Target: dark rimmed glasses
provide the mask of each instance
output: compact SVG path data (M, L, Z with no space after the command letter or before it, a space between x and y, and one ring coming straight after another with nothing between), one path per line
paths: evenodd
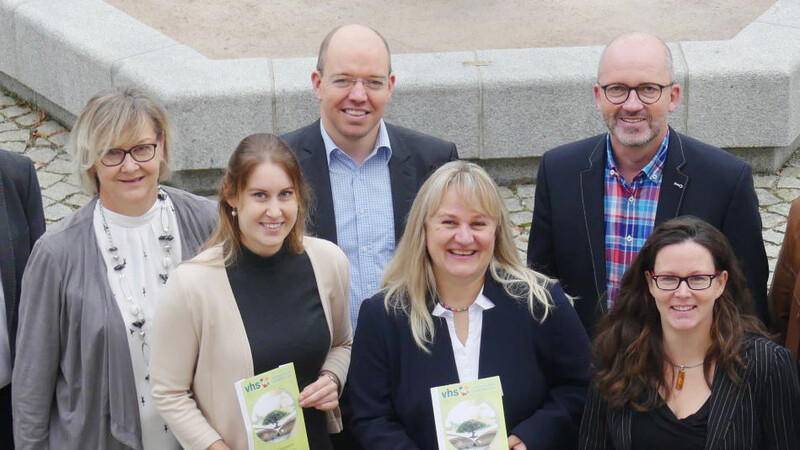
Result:
M631 91L635 90L641 102L648 105L653 104L659 101L662 95L664 89L672 86L676 83L670 83L666 85L662 85L655 83L643 83L636 86L631 86L621 83L613 83L600 86L609 102L616 105L625 103L629 97Z
M140 163L148 162L153 159L156 153L157 144L141 144L126 150L116 148L108 150L102 157L100 160L103 165L107 167L113 167L122 164L126 155L130 155L133 160Z
M719 275L719 271L712 274L697 274L685 277L682 277L674 275L650 275L650 278L654 280L656 287L664 291L672 291L677 290L682 282L686 283L689 289L697 291L707 289L711 286L713 279Z

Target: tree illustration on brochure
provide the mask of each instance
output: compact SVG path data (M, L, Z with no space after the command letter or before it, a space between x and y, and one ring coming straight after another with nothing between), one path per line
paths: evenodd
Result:
M471 433L470 437L473 438L475 437L475 431L479 430L488 426L488 424L478 420L473 419L469 419L461 423L458 427L456 431L460 433Z
M268 413L263 419L262 424L265 425L273 424L273 427L278 428L278 422L282 419L289 415L289 412L280 409L276 409Z

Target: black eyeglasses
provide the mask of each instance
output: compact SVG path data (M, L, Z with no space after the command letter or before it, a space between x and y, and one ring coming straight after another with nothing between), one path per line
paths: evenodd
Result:
M666 291L672 291L677 290L682 282L686 282L689 289L694 290L704 290L709 288L712 284L712 280L718 276L720 272L716 272L713 274L698 274L685 277L681 277L673 275L650 275L650 278L654 280L657 288Z
M616 105L622 104L626 102L632 90L635 90L641 102L648 105L653 104L659 101L662 95L663 89L673 86L674 82L666 85L662 85L655 83L643 83L636 86L630 86L620 83L613 83L601 86L608 101Z
M103 165L107 167L113 167L122 164L126 155L130 155L134 161L142 163L147 162L153 159L156 153L157 144L141 144L127 150L119 149L110 149L104 154L100 160Z

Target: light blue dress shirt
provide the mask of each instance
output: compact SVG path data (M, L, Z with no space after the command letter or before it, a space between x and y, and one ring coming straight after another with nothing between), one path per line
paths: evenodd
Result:
M362 302L377 292L384 269L393 255L395 243L394 216L389 168L388 166L392 153L385 124L381 119L379 132L373 151L360 166L335 144L320 121L321 133L326 149L337 233L338 246L344 251L350 262L350 289L349 304L352 326L356 328L358 311Z

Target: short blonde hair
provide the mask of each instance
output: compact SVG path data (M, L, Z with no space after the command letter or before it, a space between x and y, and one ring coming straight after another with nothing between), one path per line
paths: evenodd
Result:
M152 126L158 138L163 141L162 160L159 169L159 182L168 178L170 173L170 158L171 130L166 111L157 103L140 91L130 88L103 90L91 98L77 119L72 130L68 146L73 158L76 174L83 189L90 194L97 195L99 190L99 182L93 170L94 165L109 149L124 147L135 144L148 125Z
M552 300L547 289L552 280L527 268L521 260L513 240L509 213L496 185L489 175L477 164L454 160L444 165L434 172L421 188L410 210L403 236L384 274L382 285L387 310L394 310L408 316L411 330L416 344L422 350L428 352L428 345L433 342L434 330L429 301L437 298L435 277L426 244L426 223L437 211L448 188L455 188L462 203L497 221L494 252L488 270L494 280L501 284L508 295L521 301L526 302L532 315L540 315L540 320L544 321L552 305Z

